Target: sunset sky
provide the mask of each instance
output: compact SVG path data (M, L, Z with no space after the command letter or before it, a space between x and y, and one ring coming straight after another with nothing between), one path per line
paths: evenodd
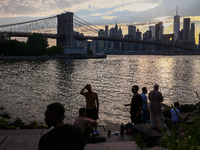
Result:
M0 25L15 23L47 17L62 13L67 11L74 12L75 15L90 23L94 25L103 25L107 24L111 28L116 22L121 25L123 30L123 34L127 34L127 25L134 24L143 32L147 29L149 25L155 25L158 21L163 21L165 28L164 33L173 33L172 25L173 27L173 17L176 12L176 5L178 8L178 13L181 17L181 19L188 17L190 17L192 22L196 23L196 38L200 31L200 0L1 0L0 7Z

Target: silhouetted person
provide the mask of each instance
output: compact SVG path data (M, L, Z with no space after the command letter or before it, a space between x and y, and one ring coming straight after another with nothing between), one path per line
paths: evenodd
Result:
M54 127L52 130L45 134L40 138L39 145L39 150L84 150L85 142L85 141L84 137L80 128L67 124L66 125L64 121L65 115L64 116L65 111L64 107L62 104L58 103L53 103L49 105L48 104L45 114L45 123L46 123L48 127Z
M141 96L143 101L142 116L141 121L143 122L141 123L146 123L147 121L148 119L149 121L149 109L147 103L147 95L146 97L147 92L147 88L145 87L143 87L142 90Z
M129 106L130 105L131 107L130 111L131 117L131 119L132 123L137 124L137 123L141 123L141 112L143 104L141 95L138 94L139 87L136 85L135 84L132 88L132 93L134 94L132 98L131 103L129 104L125 104L125 106Z
M180 103L179 102L175 102L174 104L174 108L171 108L170 113L171 111L172 119L172 124L174 125L178 123L179 121L179 117L177 116L180 115L180 113L179 109ZM176 114L178 113L178 115Z
M94 120L96 120L100 117L98 117L99 107L99 102L97 93L92 91L92 88L90 84L87 84L80 92L80 94L85 96L86 100L86 106L87 112L86 116ZM87 92L84 91L87 90Z
M159 89L159 85L155 84L157 85L154 85L154 90L153 90L149 93L150 107L150 124L151 128L156 128L160 129L160 128L164 129L166 128L164 124L164 120L163 117L160 103L163 102L163 98L162 93L158 91Z

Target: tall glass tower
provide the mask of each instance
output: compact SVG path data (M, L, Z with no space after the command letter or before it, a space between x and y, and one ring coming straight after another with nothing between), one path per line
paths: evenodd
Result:
M176 15L174 17L174 40L175 42L178 38L178 34L180 30L180 16L178 14L178 9L176 6Z

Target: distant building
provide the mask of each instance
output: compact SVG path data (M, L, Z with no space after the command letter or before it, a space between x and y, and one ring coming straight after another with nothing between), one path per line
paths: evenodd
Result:
M152 31L149 30L147 31L143 34L143 39L144 41L148 41L152 40Z
M155 39L155 26L149 26L149 29L152 33L152 39Z
M136 36L136 38L134 39L138 40L142 40L142 33L138 30L140 29L137 29ZM135 47L136 51L140 51L141 49L141 45L143 44L137 43L136 42Z
M109 37L109 30L108 25L105 25L105 37ZM109 47L108 45L110 43L107 41L105 41L105 47L104 47L107 51Z
M134 40L136 37L136 26L132 25L129 25L128 28L128 39L130 40ZM135 44L133 43L128 43L128 50L131 51L135 50Z
M108 37L108 25L105 25L105 37Z
M190 37L191 39L189 40L193 43L191 44L195 44L195 23L191 23L191 29L190 34L191 32Z
M155 40L158 41L162 41L163 39L163 37L164 27L162 22L158 22L160 23L156 24L155 31Z
M178 36L180 29L180 16L178 15L178 11L176 8L176 15L174 17L174 29L173 27L174 31L174 41L177 41L178 40Z
M109 36L110 38L114 38L115 36L115 28L111 28L109 31ZM115 42L111 41L109 43L109 49L114 49L114 43Z
M183 30L182 28L180 32L179 30L178 36L179 38L178 39L180 42L183 41Z
M98 42L98 46L97 53L102 53L104 49L104 41L103 40L99 40ZM106 37L106 34L104 30L102 29L101 28L98 32L98 37Z
M136 36L136 40L142 40L142 36L141 38L142 34L139 30L140 29L137 29Z
M199 35L199 50L200 48L200 33Z
M184 18L183 27L183 41L188 43L190 40L190 18Z
M129 25L128 28L128 34L131 39L134 39L136 36L136 26L133 25Z

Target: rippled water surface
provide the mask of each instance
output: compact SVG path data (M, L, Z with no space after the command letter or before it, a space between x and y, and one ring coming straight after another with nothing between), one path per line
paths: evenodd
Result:
M164 104L171 104L176 101L178 101L182 104L187 104L196 103L198 99L194 91L200 92L200 86L199 82L200 78L200 56L126 56L109 56L105 59L67 60L29 61L0 61L0 106L5 108L12 118L20 118L27 122L33 120L43 123L44 113L47 105L53 102L61 102L66 107L66 121L72 124L78 113L78 109L81 107L85 107L85 98L79 94L80 90L89 82L92 86L94 91L98 93L100 103L99 120L100 124L112 124L124 122L126 123L130 121L129 108L124 107L124 103L130 103L132 95L131 90L131 86L135 84L140 85L140 93L143 86L147 87L148 91L152 90L153 85L156 83L160 85L160 89L164 96Z

